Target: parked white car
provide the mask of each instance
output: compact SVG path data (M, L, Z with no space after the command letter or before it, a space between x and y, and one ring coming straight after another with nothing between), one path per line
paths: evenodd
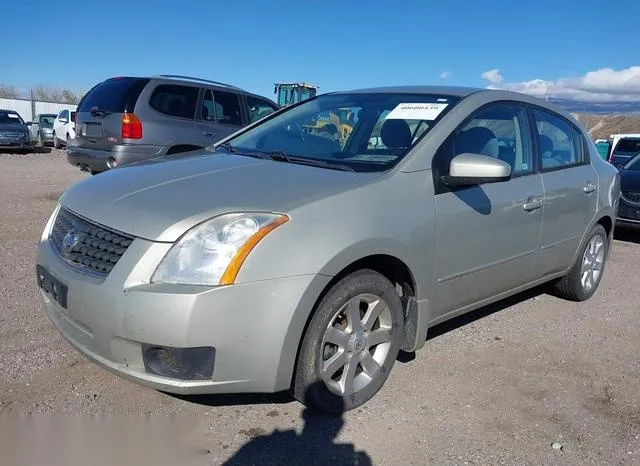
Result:
M76 111L62 110L55 119L53 125L53 142L55 148L61 148L62 145L67 146L70 139L75 139L75 123Z

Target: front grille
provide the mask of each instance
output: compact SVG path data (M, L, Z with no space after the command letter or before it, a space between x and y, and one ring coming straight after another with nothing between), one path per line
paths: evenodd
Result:
M0 134L0 140L8 140L15 141L19 140L24 139L26 135L24 133L4 132Z
M132 237L106 228L90 222L61 207L56 217L49 239L54 247L64 260L95 275L107 276L133 241Z
M621 194L624 200L630 203L635 204L640 204L640 192L633 192L623 191Z

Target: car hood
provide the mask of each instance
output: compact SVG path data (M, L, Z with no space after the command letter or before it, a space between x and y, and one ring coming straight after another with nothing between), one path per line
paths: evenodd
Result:
M621 191L640 192L640 171L624 170L620 170L620 181Z
M299 205L344 191L378 177L381 173L355 173L254 158L226 153L187 156L159 163L126 166L108 171L73 185L61 196L60 203L72 211L97 223L134 236L155 241L173 242L194 225L220 214L236 211L265 211L286 212Z
M17 124L0 124L0 131L19 132L23 132L27 129L27 125Z

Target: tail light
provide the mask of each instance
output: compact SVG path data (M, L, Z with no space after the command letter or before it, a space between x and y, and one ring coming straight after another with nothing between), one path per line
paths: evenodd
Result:
M122 116L121 135L122 139L141 139L143 131L142 127L142 123L136 115L132 113L125 112Z

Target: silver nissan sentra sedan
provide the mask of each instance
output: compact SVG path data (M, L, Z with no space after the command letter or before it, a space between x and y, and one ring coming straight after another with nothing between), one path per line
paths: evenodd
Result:
M386 381L399 351L411 352L424 346L429 327L545 282L561 298L578 301L589 299L599 286L610 248L620 188L617 169L602 160L587 133L572 116L539 99L505 91L443 87L396 87L329 93L278 111L201 152L164 158L116 169L73 185L62 196L42 234L37 257L37 276L46 314L66 339L88 358L123 377L162 391L183 394L291 391L303 404L332 413L352 409L370 400Z

